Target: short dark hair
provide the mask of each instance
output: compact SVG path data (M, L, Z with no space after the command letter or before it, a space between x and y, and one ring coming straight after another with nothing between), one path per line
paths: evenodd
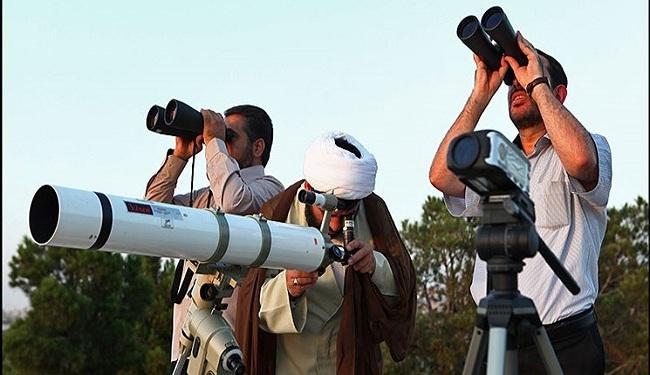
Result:
M553 89L559 85L568 86L568 80L563 68L559 62L553 57L542 51L537 48L537 52L548 60L549 64L549 70L551 85Z
M224 113L226 117L233 115L239 115L245 118L246 122L245 130L251 142L253 142L259 138L263 139L265 143L265 148L261 156L263 165L266 166L270 157L270 153L273 140L273 125L271 119L268 115L262 108L252 105L245 104L232 107L226 110Z

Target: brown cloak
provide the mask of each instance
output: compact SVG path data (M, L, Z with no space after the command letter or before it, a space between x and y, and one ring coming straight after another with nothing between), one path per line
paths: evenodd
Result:
M400 238L399 234L383 200L374 193L363 199L367 218L376 249L386 257L391 267L398 292L397 302L389 303L372 282L368 274L361 274L348 268L345 273L345 285L342 315L337 338L337 374L381 374L383 365L379 343L386 341L393 359L398 362L404 359L408 351L415 325L416 299L416 281L414 268L409 255ZM243 353L248 374L274 374L276 357L276 335L266 332L259 328L260 290L266 278L266 269L252 268L240 285L237 310L239 314L235 329L236 337ZM295 197L303 181L301 180L277 195L262 206L261 213L269 220L284 222Z

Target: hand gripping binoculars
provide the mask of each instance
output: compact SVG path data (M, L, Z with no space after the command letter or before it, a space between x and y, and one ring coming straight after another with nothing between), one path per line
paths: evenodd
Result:
M500 59L503 54L514 57L520 65L525 66L528 62L527 58L521 50L518 45L515 33L507 17L502 8L497 5L488 9L483 15L480 22L474 15L470 15L461 20L457 28L457 37L484 62L492 70L498 70L500 63ZM503 81L508 85L511 85L514 78L514 74L510 68Z

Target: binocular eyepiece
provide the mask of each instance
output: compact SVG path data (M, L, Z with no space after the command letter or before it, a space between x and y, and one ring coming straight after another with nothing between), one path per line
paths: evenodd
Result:
M490 70L498 70L500 63L500 59L503 54L514 57L520 65L527 65L528 59L521 50L518 45L514 31L507 17L502 8L497 5L488 9L483 15L480 22L475 16L471 15L464 18L459 24L457 28L457 36L464 44L484 61ZM514 73L509 69L504 80L507 85L511 85L514 78Z

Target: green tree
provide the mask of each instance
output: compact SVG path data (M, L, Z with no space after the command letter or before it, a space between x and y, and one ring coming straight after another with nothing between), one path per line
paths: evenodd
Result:
M424 203L420 221L411 222L407 220L402 222L401 236L412 257L418 280L418 312L416 320L416 335L410 355L402 363L394 364L388 358L385 368L387 373L431 373L436 374L457 373L463 365L468 343L471 337L475 313L475 305L469 293L475 258L474 242L475 225L466 219L452 217L448 212L441 198L428 197Z
M621 209L613 208L608 210L608 226L605 238L601 249L599 269L599 295L596 302L600 331L604 342L606 354L606 365L608 373L647 373L648 357L648 254L648 202L639 196L633 204L625 204Z
M3 358L16 373L60 373L71 374L104 373L110 374L145 373L145 368L155 367L164 356L159 353L166 350L166 367L169 362L169 333L171 325L171 310L168 305L163 309L159 307L163 292L157 290L171 279L170 265L166 264L161 271L159 259L52 247L39 247L25 237L11 261L10 285L22 289L30 299L31 307L25 317L16 321L5 333L3 343ZM155 337L153 330L155 324L159 325L168 324L165 329L156 328L163 337Z

